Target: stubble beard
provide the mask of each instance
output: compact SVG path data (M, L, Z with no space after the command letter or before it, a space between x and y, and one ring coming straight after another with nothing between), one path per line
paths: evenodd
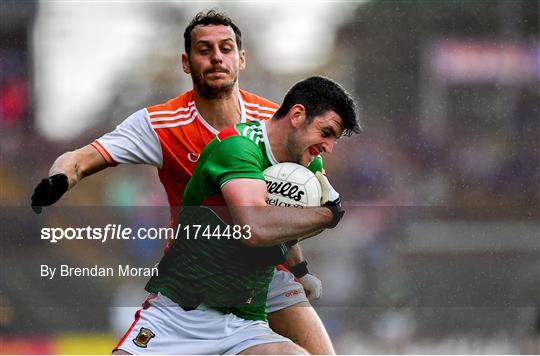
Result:
M303 165L302 160L303 153L302 149L299 144L298 141L297 137L299 133L298 131L294 132L289 133L287 141L286 149L289 156L291 160L291 162Z
M191 75L194 87L203 98L208 99L219 99L229 97L232 93L236 83L237 83L237 77L234 77L231 81L224 84L218 87L213 87L208 84L202 77L200 73L192 71Z

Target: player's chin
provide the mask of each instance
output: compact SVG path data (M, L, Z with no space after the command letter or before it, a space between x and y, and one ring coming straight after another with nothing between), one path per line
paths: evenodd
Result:
M315 157L308 152L310 151L306 151L299 162L296 162L306 167L308 167L314 159Z
M208 88L209 87L215 90L225 90L234 87L234 81L222 79L217 79L219 80L215 80L207 81Z

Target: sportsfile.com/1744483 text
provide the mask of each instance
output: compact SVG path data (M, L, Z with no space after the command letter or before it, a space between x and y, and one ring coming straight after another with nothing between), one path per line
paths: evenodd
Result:
M251 227L248 225L219 225L215 226L205 225L183 225L179 224L176 228L168 227L142 227L135 229L129 227L125 227L120 224L108 224L103 227L69 227L65 228L49 227L45 227L41 229L41 240L46 240L52 243L58 243L58 241L65 240L73 241L78 240L88 240L97 241L103 243L110 240L132 240L139 239L162 240L183 238L188 239L219 239L230 240L251 239Z

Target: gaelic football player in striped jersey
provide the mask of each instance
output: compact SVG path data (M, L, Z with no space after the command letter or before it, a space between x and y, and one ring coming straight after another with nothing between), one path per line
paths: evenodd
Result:
M201 151L220 131L232 124L263 120L267 120L274 115L278 106L273 102L238 88L238 74L245 68L246 62L239 28L224 14L212 10L197 14L185 30L185 52L182 56L183 71L191 76L193 83L192 89L164 103L145 108L132 114L114 130L82 148L60 155L49 170L49 176L39 183L32 197L32 206L36 212L40 212L42 207L54 204L66 191L74 186L83 178L109 167L121 164L148 164L157 168L160 180L164 186L171 209L171 225L176 226L178 211L186 185L193 173ZM276 269L268 291L267 305L269 313L268 319L271 328L278 333L294 341L311 353L320 354L334 354L331 342L318 316L307 300L306 293L311 298L319 298L321 291L321 282L307 271L306 264L298 247L294 247L286 264L296 277L287 271ZM166 250L171 246L169 240Z
M240 123L224 129L202 151L196 168L184 191L179 223L184 228L158 265L158 273L151 278L145 288L151 294L132 327L118 345L117 350L132 354L305 354L306 350L271 330L267 323L267 306L268 288L275 274L275 264L285 262L289 248L297 243L298 239L316 235L325 229L335 227L343 215L339 196L320 171L316 171L326 197L322 207L303 208L270 206L266 204L267 188L263 171L270 166L283 162L294 162L308 167L321 153L331 153L335 141L343 134L348 135L359 131L353 100L337 83L322 77L312 77L298 83L288 92L282 105L270 120ZM197 225L203 232L199 235L193 231Z

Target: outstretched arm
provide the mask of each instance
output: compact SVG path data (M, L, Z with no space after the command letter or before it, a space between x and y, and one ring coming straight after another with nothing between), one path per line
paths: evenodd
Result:
M88 145L74 151L70 151L63 154L56 159L49 171L49 177L42 179L35 189L31 199L31 204L34 211L39 214L43 206L48 206L54 204L69 189L76 185L78 181L85 177L104 169L109 166L107 162L96 149Z
M49 171L49 176L52 176L56 174L64 174L67 176L69 185L68 189L73 187L80 180L85 177L107 168L108 164L101 154L96 149L90 145L87 145L74 151L70 151L63 154L56 159Z

